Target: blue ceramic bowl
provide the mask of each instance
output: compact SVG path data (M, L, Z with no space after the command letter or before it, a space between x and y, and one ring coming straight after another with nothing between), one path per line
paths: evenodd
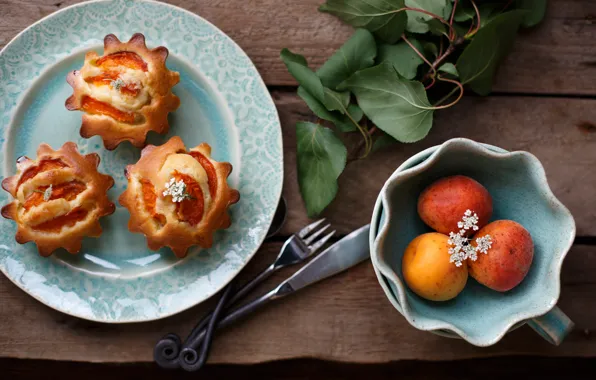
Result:
M414 327L450 337L460 337L477 346L488 346L496 343L509 331L527 323L551 343L559 344L574 324L556 306L560 291L560 275L562 263L575 238L575 222L569 211L551 192L542 165L536 157L526 152L508 152L499 148L458 138L419 153L402 164L385 183L374 210L371 226L371 258L380 283L392 304ZM478 181L486 187L492 196L494 209L492 220L509 219L519 222L529 231L534 241L535 249L532 267L523 282L509 292L499 293L481 285L470 277L465 288L455 299L445 302L434 302L423 299L411 291L403 281L401 264L403 252L410 241L420 234L431 231L417 215L417 199L422 190L437 179L456 174L466 175Z

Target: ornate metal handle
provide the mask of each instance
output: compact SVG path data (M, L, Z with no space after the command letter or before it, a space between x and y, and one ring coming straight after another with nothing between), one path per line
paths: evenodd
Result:
M236 292L226 303L224 309L227 309L243 298L256 287L272 275L278 268L273 264L272 264ZM182 348L197 347L192 343L196 337L206 326L208 322L212 319L213 313L209 313L196 325L188 336Z
M293 290L288 284L282 284L279 287L249 303L238 308L227 314L224 318L219 321L212 317L211 322L215 323L207 329L203 328L192 339L187 341L179 356L179 363L182 368L188 371L195 371L201 368L206 360L206 354L198 355L196 348L203 342L208 342L214 329L218 329L226 327L272 301L290 294ZM204 344L201 351L205 354L205 347L208 351L208 343ZM200 361L204 355L204 361Z
M183 362L192 367L193 371L199 369L203 364L198 365L199 359L204 355L206 360L207 353L204 349L202 355L198 355L196 350L204 338L205 330L210 321L216 322L213 318L215 311L203 317L195 326L188 336L183 346L179 336L171 333L163 337L156 345L154 349L154 359L160 367L169 369L181 367ZM229 296L224 299L223 294L217 306L223 310L227 309L238 301L243 298L257 286L263 282L281 267L272 264L264 270L241 288L230 298ZM230 284L225 292L231 292L232 285ZM203 333L199 338L197 337L202 331ZM178 360L180 356L183 360Z

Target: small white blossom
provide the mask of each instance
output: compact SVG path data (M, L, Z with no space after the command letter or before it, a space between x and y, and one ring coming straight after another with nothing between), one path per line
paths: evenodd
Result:
M448 243L458 249L461 249L462 246L467 243L467 239L460 233L456 233L450 232L449 237Z
M490 235L486 235L476 239L476 251L482 253L487 254L489 249L492 247L492 239Z
M450 249L450 263L455 263L456 267L460 267L461 266L463 261L465 261L465 256L463 252L459 251L456 252L452 249Z
M471 229L476 232L479 228L477 225L479 216L470 209L466 210L462 219L457 225L460 230L456 233L450 231L448 243L451 246L448 251L450 255L450 263L454 263L459 268L465 260L469 259L473 261L477 261L477 253L479 252L487 254L492 245L492 240L489 234L477 239L476 240L476 247L472 246L469 239L465 236L467 231Z
M51 185L44 191L43 196L43 200L46 201L50 200L52 193L53 189L53 185Z
M466 258L467 259L471 259L469 260L476 261L477 259L477 250L471 245L469 244L464 247Z
M461 222L458 222L458 228L463 229L466 231L470 229L473 229L474 231L478 230L478 226L477 225L478 221L478 217L477 214L468 209L464 214L464 215Z
M121 87L125 86L125 82L120 78L115 79L117 80L112 80L110 83L111 87L112 87L117 90L120 90Z
M190 194L186 193L186 184L182 180L176 181L172 178L165 184L166 190L162 192L164 197L169 195L172 196L172 201L175 203L181 202L186 199L191 198Z

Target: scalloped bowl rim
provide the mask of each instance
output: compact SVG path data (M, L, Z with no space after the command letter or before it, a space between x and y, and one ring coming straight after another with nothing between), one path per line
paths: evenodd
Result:
M560 295L560 275L563 262L573 243L576 231L575 221L571 213L555 196L549 186L544 168L536 156L526 151L518 151L510 152L498 147L462 138L456 138L426 149L416 154L408 159L398 167L385 183L378 197L374 208L369 239L372 262L380 284L393 306L403 315L410 324L418 329L449 337L460 337L472 344L478 346L489 346L498 342L507 332L522 325L528 320L548 313L556 304ZM467 334L464 329L459 328L451 323L439 320L431 320L428 316L422 324L412 317L402 281L392 268L379 258L381 250L391 225L391 217L392 211L387 196L388 190L400 179L421 174L438 161L445 151L455 144L464 144L467 148L494 159L503 160L521 156L530 162L537 171L537 182L543 191L540 195L554 207L560 209L562 213L566 214L571 222L566 247L553 256L552 264L555 283L552 294L545 294L551 299L541 308L537 308L532 311L520 312L512 315L502 331L486 338L476 338ZM384 281L391 281L395 286L398 292L396 300L391 289ZM386 211L385 223L380 227L380 212L381 208ZM409 168L404 169L416 161L426 157L423 161ZM458 336L450 336L451 332Z

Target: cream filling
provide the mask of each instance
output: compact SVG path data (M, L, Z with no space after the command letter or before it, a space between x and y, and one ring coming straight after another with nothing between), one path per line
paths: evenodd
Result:
M32 178L21 184L17 192L16 197L20 203L25 203L27 198L38 188L44 186L49 186L50 184L68 182L75 180L73 170L69 168L63 168L59 169L55 169L42 172Z
M154 185L158 196L157 205L158 209L162 209L173 210L173 203L170 196L164 197L163 193L166 188L165 184L172 178L175 171L192 177L199 185L202 191L204 200L204 211L208 210L212 201L209 191L208 176L205 170L195 158L187 154L170 154L167 158L164 164L158 173L159 183Z
M28 210L26 213L23 207L19 212L19 220L30 226L35 226L47 221L52 220L60 216L67 214L72 208L69 202L62 198L57 199L45 202Z
M140 89L139 94L135 97L130 96L122 93L117 89L109 85L105 85L97 86L91 83L87 83L84 78L102 75L104 71L99 67L88 65L81 70L82 92L100 101L110 104L119 110L127 112L139 110L150 101L150 95L146 89L147 79L147 73L140 70L125 68L117 70L120 79L126 84L133 84Z

